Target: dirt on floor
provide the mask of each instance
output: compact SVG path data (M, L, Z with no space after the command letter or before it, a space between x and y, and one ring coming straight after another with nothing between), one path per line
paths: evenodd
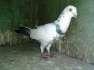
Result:
M3 48L1 45L0 50L0 70L94 70L94 66L90 64L88 64L82 61L72 58L67 56L61 55L56 54L56 56L51 58L45 59L44 59L40 57L40 52L38 48L36 51L34 47L32 50L32 47L26 47L28 46L22 47L8 47L4 46Z

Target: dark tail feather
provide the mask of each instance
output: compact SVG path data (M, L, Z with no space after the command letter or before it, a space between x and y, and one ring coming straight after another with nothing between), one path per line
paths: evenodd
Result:
M16 33L28 36L30 36L30 29L26 27L17 27L19 28L15 30Z

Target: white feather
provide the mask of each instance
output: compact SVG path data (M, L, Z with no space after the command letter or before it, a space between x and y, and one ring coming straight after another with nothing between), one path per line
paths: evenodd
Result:
M70 24L71 20L71 18L77 16L77 11L76 7L75 7L71 5L67 6L64 10L65 11L61 11L63 12L61 13L58 19L51 23L46 24L38 27L35 29L30 29L30 37L33 39L35 39L41 42L41 47L40 45L41 53L45 52L44 51L44 48L46 48L48 52L49 53L50 53L50 49L51 45L52 44L54 39L59 38L60 35L56 32L56 28L55 24L58 24L60 28L60 29L63 33L67 33L66 32ZM73 11L68 10L70 9Z

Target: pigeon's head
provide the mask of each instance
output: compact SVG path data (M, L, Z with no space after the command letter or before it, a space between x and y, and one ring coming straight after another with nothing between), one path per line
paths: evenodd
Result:
M77 8L75 6L71 5L70 5L66 7L65 8L63 12L64 13L65 13L71 16L71 17L75 17L76 19L77 15Z

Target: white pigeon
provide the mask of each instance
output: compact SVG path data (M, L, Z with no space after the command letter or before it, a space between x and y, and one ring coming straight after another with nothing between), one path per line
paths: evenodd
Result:
M75 6L71 5L70 5L66 7L65 7L63 11L62 11L60 15L57 19L58 20L56 20L53 22L43 25L39 26L36 28L35 29L26 27L20 27L16 30L14 30L18 33L25 34L25 35L29 35L31 39L33 39L37 40L41 43L40 48L42 56L44 56L44 52L46 52L44 50L46 49L49 56L50 56L50 49L52 44L55 39L57 39L62 35L63 38L65 34L68 29L69 26L72 18L75 17L77 17L77 8Z

